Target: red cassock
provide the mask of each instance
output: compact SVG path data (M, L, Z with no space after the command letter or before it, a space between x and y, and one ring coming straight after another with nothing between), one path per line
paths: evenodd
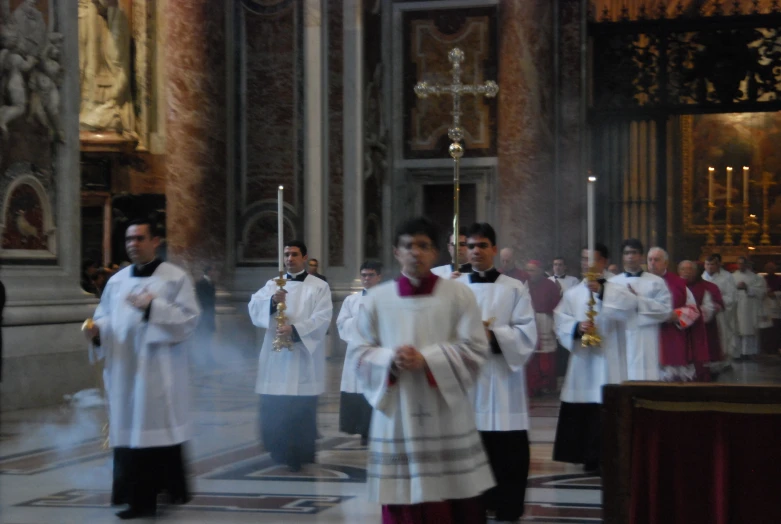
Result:
M694 296L697 306L701 308L704 300L705 292L710 293L712 301L723 311L725 307L721 292L717 285L700 278L692 284L688 284L688 287ZM714 315L710 322L704 324L706 333L709 358L711 362L717 362L723 360L723 353L717 319Z
M526 370L527 388L530 396L535 396L543 391L551 392L555 390L557 385L556 368L556 351L544 353L539 352L539 341L537 350L525 366ZM536 313L541 313L552 315L561 298L560 288L553 282L545 278L535 281L528 280L528 284L533 308Z
M702 363L710 361L705 324L701 314L692 325L685 329L680 329L676 324L667 322L661 325L660 334L660 366L686 366L692 363ZM684 279L668 271L663 277L672 296L673 309L678 309L686 306L687 298L687 285Z

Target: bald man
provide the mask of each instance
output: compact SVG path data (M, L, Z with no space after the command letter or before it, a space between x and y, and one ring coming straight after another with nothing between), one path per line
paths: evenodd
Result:
M525 283L529 282L529 274L516 266L516 260L514 250L511 248L503 248L500 252L500 273L501 273Z

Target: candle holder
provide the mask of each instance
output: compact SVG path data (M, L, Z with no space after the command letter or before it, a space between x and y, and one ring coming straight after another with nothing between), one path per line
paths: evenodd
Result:
M750 221L748 204L744 203L742 207L743 207L743 229L740 241L740 245L747 245L751 244L751 240L749 234L749 230L751 226Z
M764 172L763 174L761 183L763 192L763 209L762 232L760 243L762 245L771 245L771 239L769 233L769 188L777 184L773 180L773 175L768 172Z
M581 343L582 347L589 347L600 346L602 342L602 339L594 323L597 313L594 308L596 302L593 293L590 293L589 303L587 303L588 307L586 314L588 321L592 323L592 327L584 333L581 339ZM587 282L596 282L601 275L592 265L586 275Z
M727 203L725 207L726 211L725 224L724 236L723 245L730 246L728 245L733 245L733 233L731 223L731 213L733 206L731 203Z
M293 343L292 338L288 335L279 335L277 334L273 341L273 350L276 352L280 352L286 347L289 351L293 351ZM286 309L286 305L283 301L277 304L277 311L275 317L278 326L286 325L288 320L288 319L285 313ZM280 272L278 278L274 281L280 289L284 291L284 287L287 281L284 277L284 272Z
M716 206L713 201L708 201L708 234L706 242L707 245L715 245L716 243L714 223L714 215Z

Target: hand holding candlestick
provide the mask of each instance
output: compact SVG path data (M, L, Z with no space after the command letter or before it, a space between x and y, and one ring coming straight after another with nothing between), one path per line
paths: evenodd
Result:
M589 271L585 276L591 287L593 282L596 282L600 276L594 265L595 237L595 215L594 186L596 182L596 176L589 175L587 187L587 206L588 228L588 261ZM601 338L597 331L594 318L598 315L594 308L596 304L593 291L590 291L590 298L588 304L588 309L586 314L589 324L581 339L582 347L597 346L601 344Z

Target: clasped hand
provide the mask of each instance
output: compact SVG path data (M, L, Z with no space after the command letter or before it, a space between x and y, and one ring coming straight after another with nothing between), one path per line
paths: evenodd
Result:
M132 293L127 296L126 300L134 307L142 311L146 310L156 296L154 294L144 291L140 293Z
M422 354L414 347L410 345L406 345L396 348L394 359L395 366L401 370L417 370L422 369L425 365L425 360Z

